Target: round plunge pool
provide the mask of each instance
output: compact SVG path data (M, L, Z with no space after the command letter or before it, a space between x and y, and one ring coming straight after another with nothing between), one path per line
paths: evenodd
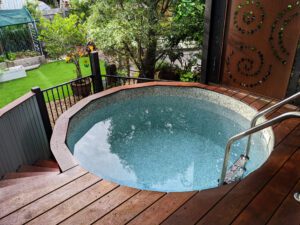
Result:
M149 84L114 92L95 98L74 114L69 121L66 142L70 151L82 167L104 179L128 186L144 190L171 192L179 192L208 189L218 186L218 182L221 172L226 144L229 138L236 134L249 128L251 119L257 112L247 105L230 97L196 87L181 87L173 85L167 85L157 86ZM250 159L246 166L246 176L261 166L269 156L273 147L273 134L271 129L267 129L254 135L252 139ZM233 144L229 165L233 164L245 150L247 138Z

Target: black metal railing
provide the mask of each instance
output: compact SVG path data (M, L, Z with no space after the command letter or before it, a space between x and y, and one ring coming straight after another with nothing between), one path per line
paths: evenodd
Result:
M43 95L51 125L53 127L58 117L72 106L82 99L90 95L95 93L94 89L95 81L95 77L92 75L86 77L78 79L63 83L59 85L45 89L41 91ZM128 77L113 75L102 75L102 81L104 89L108 89L114 87L134 84L153 81L159 81L154 79L142 78Z
M132 77L127 77L115 75L104 75L103 77L102 75L102 80L104 89L107 89L113 87L121 86L126 85L130 85L140 83L155 81L161 81L163 80L158 80L146 78Z
M164 80L158 80L145 78L135 77L128 77L116 75L101 75L98 52L92 52L90 55L90 59L92 75L81 78L67 82L42 90L38 87L32 88L32 91L36 94L45 129L47 132L49 139L52 133L52 128L53 128L58 117L75 104L82 99L92 94L97 93L109 88L126 85L155 81L166 81Z
M93 76L92 75L85 77L67 82L60 84L59 85L42 90L43 95L46 105L48 113L52 127L53 127L57 118L69 108L85 97L86 97L94 93L93 80Z

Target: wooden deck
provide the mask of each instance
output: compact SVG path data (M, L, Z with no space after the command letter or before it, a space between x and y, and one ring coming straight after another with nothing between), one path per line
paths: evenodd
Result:
M300 119L290 119L274 127L276 147L265 165L240 182L213 189L198 192L172 193L166 193L143 191L115 184L97 177L84 170L80 166L76 166L58 175L47 175L34 178L25 178L20 182L0 189L0 224L72 224L136 224L141 225L166 224L176 224L180 225L191 224L270 224L287 225L300 224L300 204L293 199L293 193L300 190ZM275 103L270 99L222 87L209 86L205 88L236 98L260 110ZM298 109L293 106L289 105L279 109L268 117L274 117L284 112Z

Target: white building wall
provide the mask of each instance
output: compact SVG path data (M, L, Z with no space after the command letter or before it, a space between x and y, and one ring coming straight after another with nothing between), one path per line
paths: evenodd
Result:
M23 7L26 3L26 0L0 0L1 4L0 5L0 9L4 10L11 9L19 9Z

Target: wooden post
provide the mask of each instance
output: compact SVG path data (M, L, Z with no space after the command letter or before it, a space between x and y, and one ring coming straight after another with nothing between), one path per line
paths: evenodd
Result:
M90 61L91 69L93 77L93 81L94 91L96 93L100 92L104 90L103 85L101 73L99 59L98 52L96 51L94 51L90 53Z
M51 125L49 116L45 100L44 99L43 93L39 87L34 87L30 90L35 94L38 106L40 112L44 127L46 135L50 144L50 141L52 133L52 127Z

